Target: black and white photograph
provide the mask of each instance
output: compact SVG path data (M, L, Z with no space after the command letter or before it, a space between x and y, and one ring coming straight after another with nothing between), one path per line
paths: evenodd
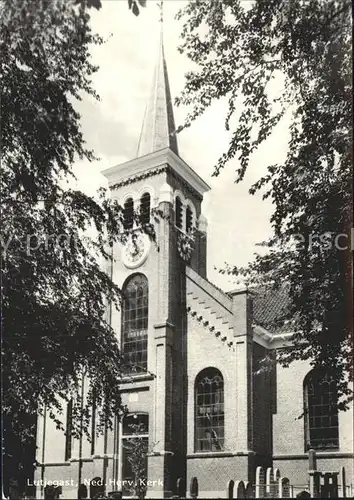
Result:
M350 0L0 0L1 250L2 430L2 499L123 499L354 498L353 338L353 149L352 6Z

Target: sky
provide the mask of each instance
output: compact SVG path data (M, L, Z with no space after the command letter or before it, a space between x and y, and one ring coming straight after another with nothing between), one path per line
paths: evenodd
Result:
M102 8L98 11L91 9L92 29L107 41L102 45L92 47L92 61L99 66L99 71L93 76L93 86L100 96L100 103L86 96L77 106L82 116L82 128L87 145L101 159L93 164L83 160L75 165L78 187L92 196L100 186L107 186L101 171L135 157L145 106L148 99L156 61L160 29L159 12L156 0L148 0L147 5L136 18L129 9L126 0L102 0ZM272 235L269 220L274 209L269 201L263 201L260 192L252 197L248 192L249 187L265 173L267 165L283 161L286 152L288 139L288 122L280 122L270 137L252 157L245 179L239 184L234 183L238 160L231 161L218 177L212 177L213 168L219 157L227 148L229 136L224 127L226 108L225 102L217 102L189 128L178 135L179 154L212 188L205 196L202 205L202 210L208 221L208 279L227 292L239 285L234 279L221 274L216 270L224 267L226 262L232 265L242 266L247 264L259 249L256 244ZM192 68L189 59L177 51L182 24L174 18L176 14L187 2L183 0L164 0L164 45L172 97L178 96L184 86L184 74ZM187 109L174 107L176 126L182 125Z

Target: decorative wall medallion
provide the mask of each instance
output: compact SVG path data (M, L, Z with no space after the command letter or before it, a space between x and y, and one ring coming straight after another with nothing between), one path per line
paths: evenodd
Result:
M148 255L150 248L150 240L148 234L134 232L129 236L127 241L122 250L122 259L125 266L129 268L136 268L142 265L145 261Z
M190 237L180 232L178 234L177 242L177 246L180 256L185 262L189 262L193 251L194 245L194 240Z

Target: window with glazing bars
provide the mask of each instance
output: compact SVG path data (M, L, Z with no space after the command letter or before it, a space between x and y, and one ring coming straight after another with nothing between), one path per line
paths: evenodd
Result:
M319 450L332 449L339 449L339 443L338 418L337 395L336 381L327 374L323 375L318 372L312 371L306 377L304 383L304 391L305 435L306 436L305 449L307 451L311 448Z
M143 372L147 370L147 354L148 332L148 283L147 279L144 275L138 274L130 278L126 283L123 289L122 326L122 343L124 359L127 371Z
M151 201L150 194L148 193L144 193L141 198L140 201L140 222L143 224L148 224L150 221L150 209Z
M200 373L196 379L195 396L195 451L199 452L216 451L220 451L224 449L224 386L223 377L218 369L208 368Z
M129 230L127 229L132 229L134 224L134 202L132 198L129 198L125 201L124 206L124 229Z
M178 228L182 229L183 210L183 206L181 201L179 197L176 197L175 204L175 224Z

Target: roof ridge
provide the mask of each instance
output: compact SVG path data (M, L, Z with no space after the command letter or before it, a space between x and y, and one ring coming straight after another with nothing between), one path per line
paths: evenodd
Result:
M203 282L212 287L213 291L217 292L218 293L222 296L218 298L214 296L213 295L213 299L220 303L224 308L228 309L230 308L232 304L232 300L229 295L225 293L222 289L219 288L206 278L202 276L197 272L195 270L188 266L187 269L187 277L189 277L192 281L196 281L196 284L203 288ZM227 300L228 304L221 304L223 303L219 301L222 300ZM204 292L205 290L208 294L208 291L204 289ZM188 274L189 272L190 276Z

